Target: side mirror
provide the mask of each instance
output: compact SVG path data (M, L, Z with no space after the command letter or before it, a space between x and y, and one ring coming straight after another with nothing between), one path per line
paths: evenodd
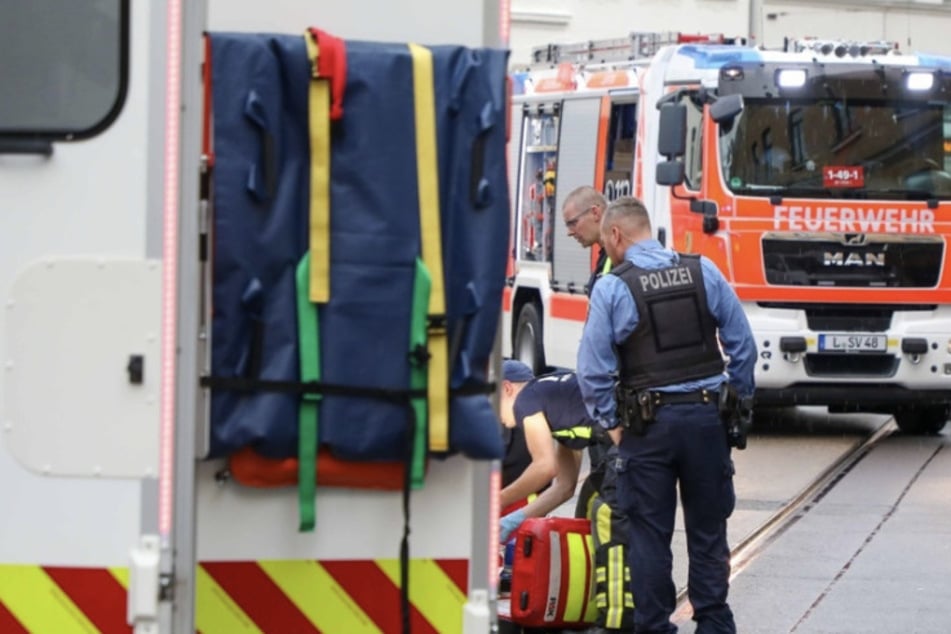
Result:
M744 105L742 95L736 94L721 96L710 107L710 115L713 120L718 123L722 123L731 120L743 111Z
M656 171L656 181L658 185L673 186L684 183L685 173L685 168L683 163L679 161L665 161L657 164Z
M686 147L686 106L682 104L665 104L660 109L660 123L658 143L659 154L669 159L684 155Z

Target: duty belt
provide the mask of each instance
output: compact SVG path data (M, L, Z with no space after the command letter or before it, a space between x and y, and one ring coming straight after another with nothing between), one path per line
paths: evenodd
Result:
M717 403L719 398L719 392L705 389L689 392L650 392L650 396L654 407L677 404L694 404Z

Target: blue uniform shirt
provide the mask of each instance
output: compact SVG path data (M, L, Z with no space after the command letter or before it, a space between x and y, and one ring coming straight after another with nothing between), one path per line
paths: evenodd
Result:
M634 299L626 283L617 276L608 274L602 277L594 287L589 304L589 311L578 353L577 370L580 388L589 414L607 428L617 425L615 409L614 388L617 378L618 363L614 351L616 346L624 342L637 325L639 317ZM754 367L756 360L756 345L746 316L734 291L717 267L707 257L701 257L701 266L708 305L718 327L718 335L725 354L729 357L726 370L730 382L742 396L752 395L754 390ZM625 253L625 259L643 268L656 269L672 266L676 257L675 252L662 246L657 240L649 239L630 246ZM706 378L664 386L661 390L672 392L688 392L706 388L716 390L726 377L720 374Z

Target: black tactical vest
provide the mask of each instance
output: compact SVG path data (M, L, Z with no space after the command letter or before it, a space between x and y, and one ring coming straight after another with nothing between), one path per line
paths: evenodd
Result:
M713 376L723 372L725 366L718 343L715 320L708 307L699 256L679 254L679 261L670 267L658 269L645 269L626 261L611 271L626 283L633 296L639 316L638 324L628 337L618 348L620 380L623 385L632 389L653 388Z

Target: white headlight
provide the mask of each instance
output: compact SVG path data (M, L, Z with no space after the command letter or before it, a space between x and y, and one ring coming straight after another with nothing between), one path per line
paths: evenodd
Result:
M906 77L906 86L908 90L917 91L928 91L934 86L934 74L930 72L911 72Z
M798 88L803 86L806 82L807 74L805 69L782 69L778 71L777 78L777 85L782 88Z

